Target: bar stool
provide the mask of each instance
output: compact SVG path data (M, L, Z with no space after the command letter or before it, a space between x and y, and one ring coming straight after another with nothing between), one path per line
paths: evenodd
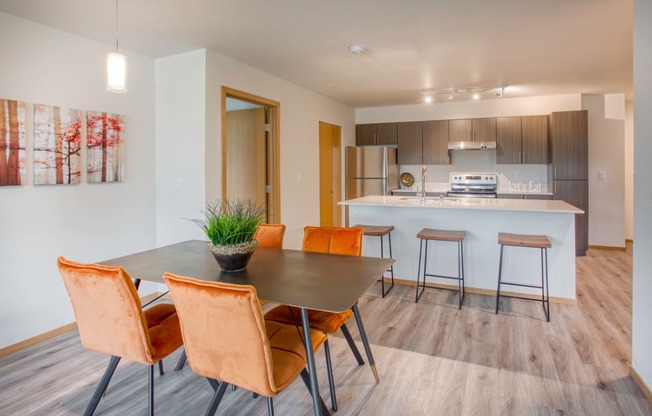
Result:
M389 257L392 258L391 231L395 230L393 226L362 225L358 224L351 227L362 227L364 236L373 236L380 237L381 255L384 259L384 236L387 235L388 239L389 253ZM381 292L383 298L389 293L394 286L394 276L393 265L387 270L391 275L391 286L385 292L385 276L383 275L379 280L381 283Z
M542 293L541 298L542 305L548 322L550 321L550 307L548 283L548 272L547 249L551 247L551 243L547 236L510 234L504 233L499 233L498 238L498 242L500 245L500 257L496 304L496 314L498 313L499 307L499 300L501 296L504 297L528 300L537 300L531 298L509 295L500 295L501 285L507 285L534 288L541 289ZM511 282L502 282L503 250L505 246L509 246L531 248L536 248L540 249L541 259L541 285L534 285Z
M420 248L417 281L415 302L416 304L426 287L435 289L456 290L434 286L430 286L426 285L426 276L458 280L458 285L459 307L461 309L464 297L464 267L463 244L465 237L465 231L459 231L439 230L424 228L416 235L420 240ZM426 270L427 260L428 240L448 242L454 242L458 244L458 277L432 274L428 274ZM424 253L423 272L423 284L420 291L421 262L422 252ZM424 241L426 242L424 252L423 247Z

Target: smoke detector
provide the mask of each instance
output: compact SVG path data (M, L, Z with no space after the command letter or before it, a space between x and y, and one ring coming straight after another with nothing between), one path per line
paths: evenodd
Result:
M357 55L363 54L366 50L366 48L364 45L358 44L353 44L355 45L351 45L349 49L352 54Z

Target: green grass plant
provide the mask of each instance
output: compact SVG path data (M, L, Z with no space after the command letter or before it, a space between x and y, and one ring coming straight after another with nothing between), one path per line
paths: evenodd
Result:
M190 220L199 226L204 232L213 245L235 245L249 242L254 239L254 235L259 225L263 222L265 215L265 208L249 200L223 201L219 201L207 203L207 208L204 212L204 219L192 219Z

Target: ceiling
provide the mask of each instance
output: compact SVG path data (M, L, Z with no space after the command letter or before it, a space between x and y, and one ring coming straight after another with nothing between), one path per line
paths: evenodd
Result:
M632 93L632 0L241 0L119 0L119 47L156 58L206 48L357 108L419 103L425 91L461 89L487 89L480 99L495 98L500 87L507 86L504 97L589 93ZM0 11L81 35L110 45L114 43L115 0L0 0ZM351 44L364 44L367 51L359 56L349 52ZM449 93L441 93L435 99L447 100ZM456 94L453 99L468 99L468 95Z

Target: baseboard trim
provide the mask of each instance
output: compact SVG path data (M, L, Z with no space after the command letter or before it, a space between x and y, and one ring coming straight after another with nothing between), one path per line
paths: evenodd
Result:
M632 379L635 383L641 390L649 401L652 403L652 391L643 380L640 376L634 369L631 365L629 368L629 374Z
M588 245L589 249L596 249L609 250L622 251L626 251L626 247L609 246L597 245Z
M3 357L26 348L45 341L77 328L77 322L73 322L38 335L0 349L0 357ZM161 295L161 292L156 292L142 297L140 302L144 304L158 296Z
M477 294L496 297L496 290L476 288L465 286L465 293ZM577 300L569 298L555 297L550 296L550 302L552 303L572 305L577 305ZM508 296L519 296L529 298L533 300L541 300L540 295L528 294L501 290L501 294L504 294ZM409 286L416 286L416 281L396 278L394 283ZM428 285L438 287L445 289L456 289L457 285L440 284L428 282ZM391 278L385 277L385 281L391 283Z

